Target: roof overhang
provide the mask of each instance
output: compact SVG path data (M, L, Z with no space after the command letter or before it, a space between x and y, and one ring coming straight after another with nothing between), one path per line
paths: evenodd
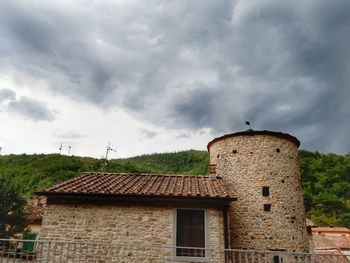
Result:
M229 206L230 202L238 200L235 198L226 198L204 197L167 196L136 195L122 195L100 194L65 193L57 193L37 192L38 195L47 195L47 204L80 204L103 205L137 205L148 206L183 207L187 207L225 209Z

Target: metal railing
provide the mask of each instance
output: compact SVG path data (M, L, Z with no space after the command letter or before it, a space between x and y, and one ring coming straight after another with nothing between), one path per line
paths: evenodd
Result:
M24 262L41 263L109 263L113 263L117 262L124 263L139 263L188 262L212 262L243 263L350 263L346 256L339 254L323 254L301 253L294 253L275 251L244 250L232 249L204 248L195 248L149 245L137 244L127 245L121 244L71 241L31 240L10 240L0 239L0 263L20 263ZM175 256L180 251L182 256Z

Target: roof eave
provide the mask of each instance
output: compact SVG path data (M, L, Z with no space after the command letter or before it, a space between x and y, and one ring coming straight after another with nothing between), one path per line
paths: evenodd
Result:
M230 202L231 201L235 201L238 199L237 198L229 196L224 197L216 196L215 197L211 196L190 196L168 195L151 195L129 194L124 194L126 195L120 194L89 193L73 192L54 192L38 191L40 192L35 192L36 195L47 196L65 196L70 197L68 196L93 197L102 197L117 198L115 199L122 198L143 198L176 199L187 199L189 200L194 199L199 200L197 199L204 200L221 200Z

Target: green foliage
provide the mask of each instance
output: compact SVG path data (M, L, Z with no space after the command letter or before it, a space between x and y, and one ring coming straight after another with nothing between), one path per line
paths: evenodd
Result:
M207 174L207 170L209 159L207 152L194 150L185 151L172 153L168 153L145 155L124 159L113 160L109 163L107 171L112 171L123 170L126 172L159 173L166 173L183 174L200 175Z
M13 183L6 180L2 178L0 178L0 232L0 238L10 238L15 236L16 234L25 232L27 227L25 206L26 202L24 198L20 196L19 190Z
M84 171L96 171L101 167L102 161L91 158L68 156L53 154L48 155L40 154L28 155L25 154L21 155L9 155L0 157L0 177L13 182L17 185L21 186L21 193L27 197L31 196L34 192L78 175Z
M325 154L317 152L311 152L303 150L299 152L300 160L300 166L302 178L305 206L309 217L318 225L334 225L350 227L350 154L343 156L332 154Z
M78 175L85 171L99 171L103 169L107 172L155 173L166 173L199 175L208 173L207 169L209 157L207 152L191 150L179 152L145 155L123 159L111 160L105 167L105 160L92 158L68 156L54 154L48 155L16 155L0 156L0 177L19 186L19 192L29 198L34 192ZM301 150L299 154L305 205L308 216L318 225L337 225L350 227L350 154L344 155L326 154Z
M181 152L173 153L155 154L139 156L130 158L113 160L109 161L105 168L105 159L97 159L84 157L68 156L55 154L13 155L0 156L0 177L12 182L21 187L20 192L27 197L33 196L34 192L71 178L87 171L96 171L117 172L146 173L162 173L191 174L195 175L207 173L208 154L203 151L190 150Z

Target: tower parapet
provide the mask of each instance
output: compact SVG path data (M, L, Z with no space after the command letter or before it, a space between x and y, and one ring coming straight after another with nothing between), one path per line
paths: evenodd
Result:
M288 134L276 132L247 130L219 137L209 142L208 149L210 156L210 165L215 166L217 175L223 177L230 190L237 196L237 201L232 203L229 209L229 232L231 248L252 249L264 249L294 252L309 252L309 247L306 229L304 206L303 202L298 160L298 148L300 143L297 138Z

